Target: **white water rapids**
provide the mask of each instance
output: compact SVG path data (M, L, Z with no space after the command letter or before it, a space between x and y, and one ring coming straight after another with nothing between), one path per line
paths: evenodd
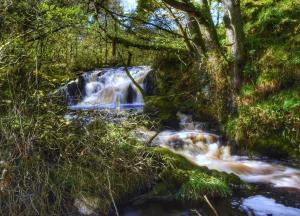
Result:
M161 146L169 149L175 153L181 155L193 163L200 166L205 166L212 169L228 173L234 173L246 182L253 183L269 183L276 187L283 187L296 188L300 190L300 171L290 167L268 163L256 160L250 160L248 157L244 156L231 155L229 146L221 146L218 136L214 134L205 132L201 130L197 129L197 124L192 121L190 117L182 114L178 114L181 119L181 124L184 129L180 131L165 131L159 134L158 139Z

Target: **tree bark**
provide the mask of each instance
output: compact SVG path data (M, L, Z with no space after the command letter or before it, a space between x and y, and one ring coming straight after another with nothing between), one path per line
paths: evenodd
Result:
M193 41L193 46L195 51L199 56L202 52L202 54L206 54L207 50L206 45L207 45L204 40L203 37L200 27L200 26L197 20L194 16L190 16L189 14L189 19L188 26L191 37L192 43Z
M207 41L207 47L208 51L213 50L220 50L220 46L216 29L214 25L209 6L207 0L199 0L200 7L200 12L204 18L205 20L205 22L199 22L201 31L205 38L205 41Z
M245 38L243 28L243 24L240 6L240 0L223 0L224 5L226 10L224 17L224 22L226 30L227 41L229 46L229 48L234 60L233 77L233 82L235 90L239 91L242 85L243 79L243 74L242 74L246 61L246 56L244 44Z

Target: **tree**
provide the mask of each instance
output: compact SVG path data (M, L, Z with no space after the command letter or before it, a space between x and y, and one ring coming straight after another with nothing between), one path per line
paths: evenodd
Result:
M224 19L224 24L226 29L226 33L228 44L229 42L230 51L233 57L234 64L233 71L233 80L234 86L237 91L239 90L243 82L243 78L242 74L246 60L246 56L244 44L245 39L244 37L243 24L240 6L240 0L223 0L225 10Z

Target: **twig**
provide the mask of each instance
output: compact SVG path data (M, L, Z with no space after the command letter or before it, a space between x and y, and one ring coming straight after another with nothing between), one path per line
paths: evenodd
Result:
M204 198L207 203L209 206L213 211L216 216L219 216L218 212L216 210L208 199L206 195L204 195Z
M159 135L160 131L157 131L155 135L152 136L146 144L146 146L150 146L150 145L155 138Z
M133 83L138 90L139 90L143 97L143 98L145 97L145 93L143 89L135 80L130 73L128 69L129 64L130 65L132 54L129 52L127 63L125 64L122 54L118 51L119 54L121 58L124 65L124 68L127 75Z
M196 213L198 216L202 216L196 209L192 209L191 211Z
M113 205L115 210L116 215L119 216L118 210L111 191L111 186L109 176L108 170L107 173L107 177L109 190L109 194L112 200Z

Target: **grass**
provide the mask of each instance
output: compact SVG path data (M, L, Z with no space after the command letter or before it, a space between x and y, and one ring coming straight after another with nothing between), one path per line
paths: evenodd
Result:
M155 156L145 147L128 134L137 125L129 122L118 125L104 123L102 115L94 116L94 121L88 125L83 125L77 121L71 122L64 120L60 108L54 109L55 105L51 104L49 98L45 99L46 107L40 109L40 114L33 113L29 114L28 110L18 110L16 106L14 110L10 111L1 117L0 124L0 158L4 161L1 165L1 173L4 169L6 173L0 180L1 189L0 194L1 215L58 215L77 212L72 203L79 197L90 197L99 199L97 211L106 214L111 208L112 201L111 194L116 201L120 201L131 194L139 193L152 185L160 168Z
M189 200L203 200L203 196L205 195L221 197L226 197L230 195L231 195L231 191L229 187L225 182L223 179L217 178L213 176L208 175L202 172L196 170L192 170L190 174L188 179L180 188L178 192L178 196L180 199Z

